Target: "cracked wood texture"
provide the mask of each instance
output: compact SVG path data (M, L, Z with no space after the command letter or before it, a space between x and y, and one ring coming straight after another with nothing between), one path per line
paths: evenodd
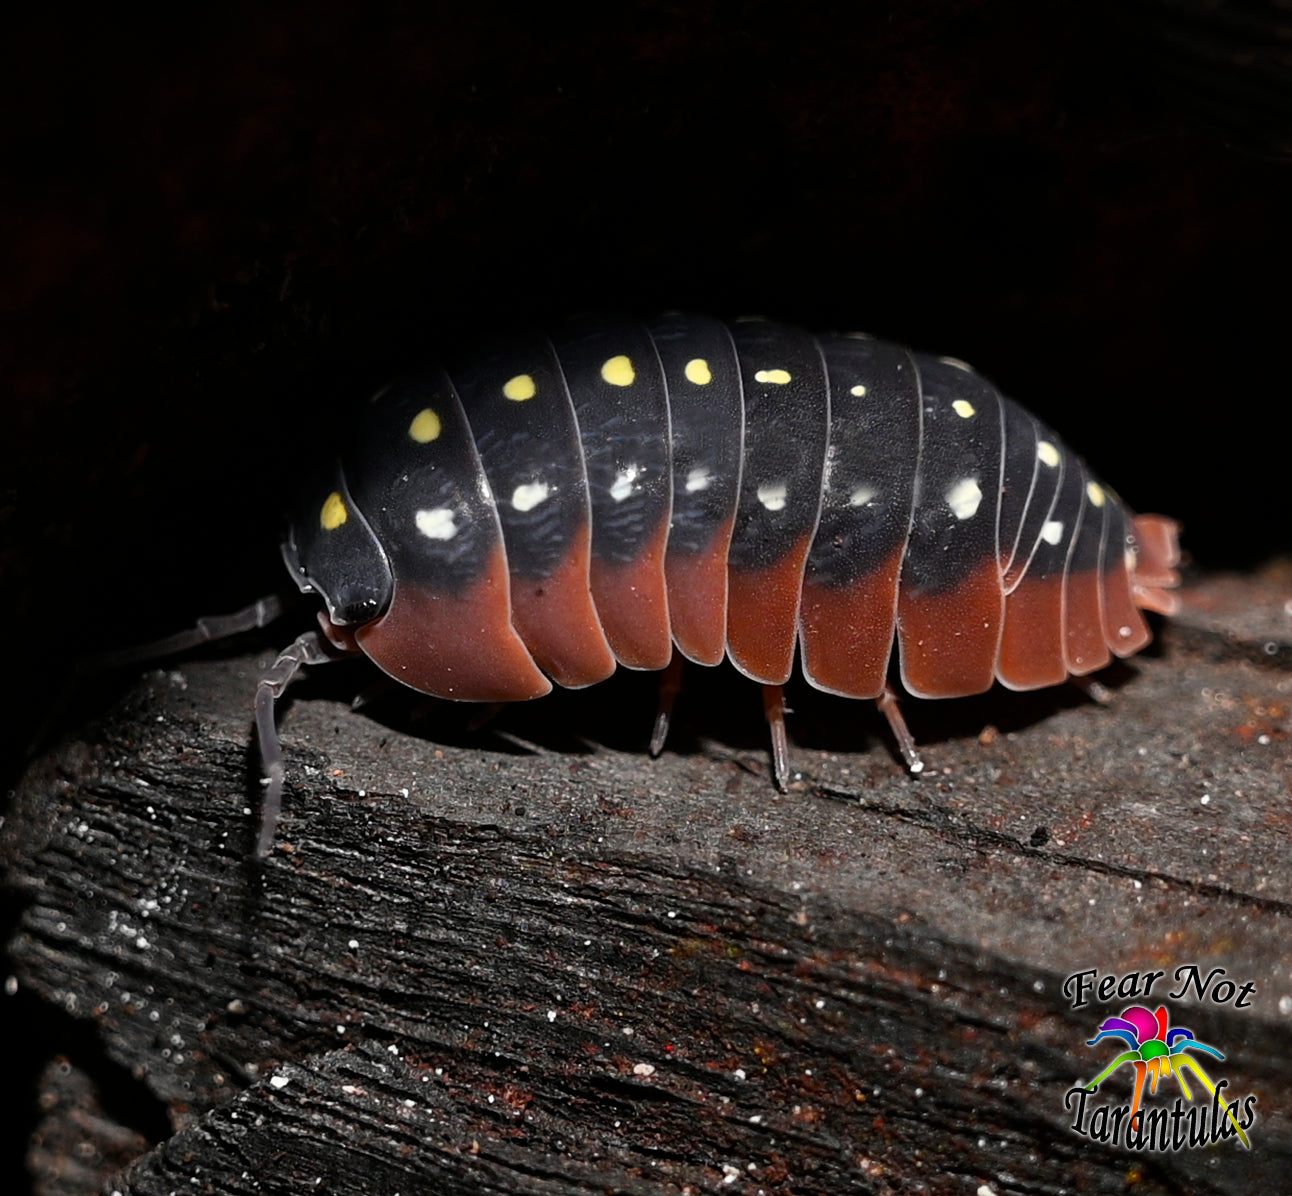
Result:
M272 651L176 662L98 700L103 709L25 775L4 833L4 856L22 908L9 947L20 999L36 999L86 1028L131 1092L117 1118L67 1095L104 1166L137 1152L109 1190L139 1195L174 1191L603 1193L690 1192L1223 1192L1276 1190L1291 1161L1288 1009L1291 652L1284 609L1292 574L1275 568L1256 581L1222 577L1195 585L1161 652L1124 671L1107 707L1068 694L994 695L973 703L908 703L931 768L918 780L902 774L866 705L800 696L794 790L775 793L758 743L754 686L699 669L680 714L676 749L651 762L636 749L651 723L649 676L506 711L493 727L464 729L461 707L419 711L389 694L357 713L342 701L367 675L347 665L318 671L295 689L280 721L291 770L287 809L270 859L249 862L256 781L248 698ZM1073 1134L1063 1095L1112 1057L1082 1045L1128 1001L1073 1010L1062 981L1081 968L1119 974L1195 963L1256 985L1250 1007L1172 1004L1173 1019L1226 1054L1211 1070L1259 1100L1252 1149L1128 1153ZM46 1147L46 1191L77 1191L55 1149ZM46 1075L47 1106L71 1079Z

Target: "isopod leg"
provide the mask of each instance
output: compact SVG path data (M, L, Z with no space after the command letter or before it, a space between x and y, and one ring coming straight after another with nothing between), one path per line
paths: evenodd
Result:
M1110 690L1099 681L1088 675L1070 675L1069 680L1075 687L1079 689L1091 700L1102 705L1110 704L1113 696Z
M229 638L243 632L267 626L283 614L284 604L277 595L269 595L234 613L200 618L194 626L161 639L107 651L76 662L56 699L28 745L28 755L34 754L46 740L85 680L121 668L164 660L203 644Z
M261 805L261 818L256 850L257 857L266 855L271 847L277 821L280 813L285 774L283 755L275 724L275 704L302 666L325 663L338 659L341 653L327 645L316 630L302 634L281 652L274 664L258 683L255 704L257 733L262 763L264 795Z
M773 779L778 789L783 792L787 790L790 776L789 754L785 718L785 707L782 687L775 685L763 685L763 698L764 710L771 734L772 762Z
M202 617L191 627L158 640L110 651L91 658L83 667L84 672L92 673L166 658L210 642L222 640L247 631L264 627L281 616L284 608L282 600L277 595L271 595L230 614Z
M924 764L918 752L917 746L901 712L897 696L893 689L886 685L884 691L876 701L876 705L887 721L910 772L914 774L922 773Z
M506 709L508 704L497 702L481 703L467 722L467 731L473 734L487 727ZM438 700L431 700L437 704L443 704Z
M661 672L660 681L658 709L649 748L650 755L654 758L660 755L664 747L676 698L681 690L685 659L675 648L668 666Z

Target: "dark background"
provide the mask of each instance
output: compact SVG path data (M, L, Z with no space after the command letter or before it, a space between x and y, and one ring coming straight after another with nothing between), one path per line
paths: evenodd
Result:
M99 648L149 638L280 588L279 512L297 466L347 431L347 406L368 387L466 337L584 309L762 314L816 328L858 329L969 361L1056 428L1135 508L1175 514L1199 569L1247 568L1291 546L1287 442L1292 105L1272 4L1007 2L731 6L699 2L607 6L592 24L544 7L302 4L271 15L231 6L169 26L39 7L9 31L0 55L5 124L0 173L0 610L7 662L6 782L69 662ZM13 1076L24 1084L71 1028L25 1008Z

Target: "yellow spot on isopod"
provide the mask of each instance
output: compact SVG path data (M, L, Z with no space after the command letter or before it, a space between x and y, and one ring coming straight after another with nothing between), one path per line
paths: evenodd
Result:
M784 369L758 370L755 375L755 381L768 384L785 385L791 381L791 374Z
M850 394L855 397L863 397L867 394L867 389L865 385L859 384L851 387Z
M512 378L505 383L502 389L505 397L510 400L520 402L533 398L536 392L536 385L531 375L521 374Z
M425 408L416 415L409 426L409 436L418 443L425 444L435 441L441 434L442 430L442 420L435 411L429 408Z
M687 380L696 385L708 385L712 379L712 374L708 362L701 358L696 358L687 362L684 368L684 373Z
M968 400L959 399L952 402L952 410L960 417L966 419L971 418L975 413L975 408Z
M604 362L601 368L601 375L604 381L612 385L622 387L630 386L635 381L635 371L630 358L625 355L620 355L611 358Z
M1105 492L1098 484L1092 481L1087 484L1087 494L1092 504L1096 507L1103 507L1105 500Z
M339 493L334 491L328 495L323 504L320 515L321 526L328 531L335 530L345 523L348 517L348 512L344 501Z
M1053 468L1059 464L1060 459L1058 451L1054 445L1048 441L1040 440L1037 445L1037 456L1047 466Z

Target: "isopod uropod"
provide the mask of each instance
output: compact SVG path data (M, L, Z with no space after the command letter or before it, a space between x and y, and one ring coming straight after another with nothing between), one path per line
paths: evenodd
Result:
M729 324L692 314L668 314L649 321L585 320L561 336L514 339L463 364L399 380L373 396L329 473L299 497L282 554L298 587L322 596L321 631L304 634L282 653L257 690L257 720L268 779L259 850L270 847L284 776L273 720L274 702L300 666L361 651L394 679L429 695L472 702L512 702L602 681L619 665L652 671L726 658L767 690L779 781L787 771L780 690L798 654L811 685L845 697L879 699L914 769L919 763L886 684L894 641L902 688L921 698L982 693L996 681L1016 690L1053 685L1140 650L1151 637L1140 610L1175 611L1176 524L1161 516L1134 516L1051 431L962 363L861 336L819 336L764 320Z

